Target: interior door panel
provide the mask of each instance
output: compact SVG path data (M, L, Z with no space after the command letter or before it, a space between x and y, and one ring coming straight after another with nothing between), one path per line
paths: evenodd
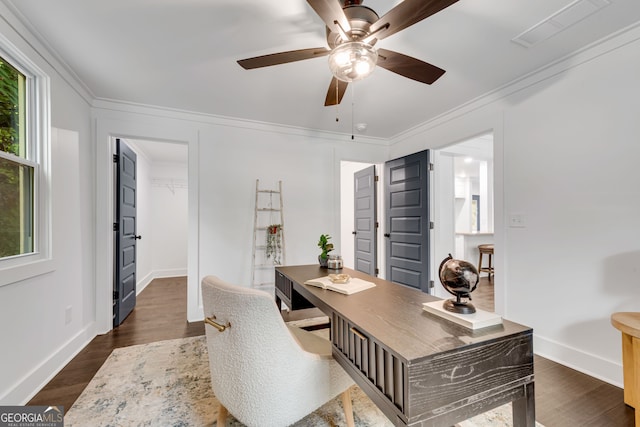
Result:
M386 223L385 235L386 249L386 278L393 282L420 289L425 292L429 292L429 235L430 229L428 188L429 190L429 151L425 150L411 155L390 161L385 163L385 201Z
M116 218L114 230L115 246L114 302L113 327L120 325L131 312L136 305L136 241L141 237L136 235L136 153L132 150L120 139L116 139Z

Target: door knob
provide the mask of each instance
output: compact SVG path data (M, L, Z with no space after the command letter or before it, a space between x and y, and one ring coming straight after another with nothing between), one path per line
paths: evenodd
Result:
M390 233L384 233L384 237L390 237Z
M134 239L138 239L136 240L142 239L142 236L140 235L134 235Z
M355 235L357 234L357 231L352 231L352 234Z

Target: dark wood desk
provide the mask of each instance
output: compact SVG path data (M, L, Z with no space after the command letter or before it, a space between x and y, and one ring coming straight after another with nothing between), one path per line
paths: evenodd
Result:
M506 320L500 325L473 331L426 312L422 308L422 303L436 301L436 297L346 268L341 272L374 282L376 287L349 296L302 284L307 280L327 275L328 271L316 265L276 267L276 303L283 301L292 309L316 306L329 316L334 357L394 424L400 426L449 426L508 402L513 402L514 426L535 427L535 414L532 329Z

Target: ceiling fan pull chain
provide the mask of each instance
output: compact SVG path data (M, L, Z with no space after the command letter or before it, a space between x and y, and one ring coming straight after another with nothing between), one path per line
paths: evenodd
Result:
M352 105L352 111L351 120L352 118L351 129L352 133L351 138L353 140L355 139L354 134L354 114L355 94L355 82L351 85Z

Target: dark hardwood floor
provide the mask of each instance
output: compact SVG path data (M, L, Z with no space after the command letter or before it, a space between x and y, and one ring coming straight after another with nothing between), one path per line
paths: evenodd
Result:
M491 312L495 311L494 296L494 292L493 275L491 281L485 276L481 276L480 281L476 289L472 293L472 304L476 307L483 310Z
M135 309L119 327L104 335L97 336L30 401L27 405L61 405L68 410L113 350L117 348L171 339L204 335L204 322L187 323L187 288L185 277L154 279L138 296Z
M536 397L536 420L547 427L621 427L634 426L634 410L623 403L623 390L619 388L539 356L534 356L534 366ZM494 311L494 290L493 275L490 281L486 276L482 276L479 285L472 294L472 302L477 308L488 311Z
M62 405L68 410L112 351L116 348L176 338L204 335L203 322L190 323L186 322L186 278L155 279L139 296L135 310L120 327L107 334L97 337L84 349L30 401L28 405ZM536 390L536 419L546 427L625 427L634 425L634 410L623 403L623 393L621 389L539 356L535 356L534 363ZM493 311L493 282L483 277L482 282L473 294L473 303L479 308Z

